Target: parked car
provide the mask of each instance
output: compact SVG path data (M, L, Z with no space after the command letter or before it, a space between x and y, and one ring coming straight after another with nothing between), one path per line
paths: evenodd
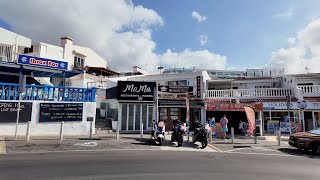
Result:
M289 145L297 148L303 150L308 151L312 150L314 154L320 155L320 127L319 129L315 129L307 132L300 132L292 134L289 139Z

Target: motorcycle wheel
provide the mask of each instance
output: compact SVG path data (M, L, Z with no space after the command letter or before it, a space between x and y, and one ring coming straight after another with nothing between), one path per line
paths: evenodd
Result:
M183 143L183 137L181 137L178 141L177 143L178 147L181 147Z
M172 133L171 140L173 143L174 141L174 135Z
M158 138L159 145L160 147L163 143L163 139L162 138Z
M204 138L201 143L201 148L204 149L207 145L208 143L206 138Z

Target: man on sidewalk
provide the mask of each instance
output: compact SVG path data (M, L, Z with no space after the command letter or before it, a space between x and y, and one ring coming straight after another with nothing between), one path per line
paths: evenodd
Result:
M220 119L220 123L222 128L223 138L224 139L226 139L226 134L228 131L228 126L227 128L228 120L226 117L226 115L224 115L223 118Z

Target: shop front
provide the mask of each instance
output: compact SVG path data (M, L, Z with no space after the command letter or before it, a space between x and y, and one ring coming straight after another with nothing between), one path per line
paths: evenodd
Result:
M254 104L252 103L246 103L248 104L242 103L233 103L219 102L215 102L210 100L206 100L206 117L211 119L214 118L216 122L217 125L219 125L220 120L225 114L229 121L228 123L229 133L231 127L234 127L235 133L238 134L242 134L242 131L238 128L240 123L240 121L248 123L247 122L247 118L244 107L248 106L253 108L256 114L255 116L257 120L261 119L262 105L261 103ZM257 123L257 127L260 128L260 127L264 125L262 124ZM262 133L259 128L257 131L259 133Z
M158 102L159 116L159 120L166 120L166 130L171 131L173 126L173 120L180 120L181 122L185 122L190 126L190 130L194 130L194 121L200 121L201 123L202 117L201 110L204 109L204 103L202 99L193 94L193 86L182 86L162 85L158 85Z
M308 131L316 128L320 128L320 102L305 102L303 109L298 102L291 102L289 107L286 102L263 102L263 121L265 125L265 131L271 134L280 129L282 133L292 133L304 131Z
M118 81L117 91L118 93L117 99L119 104L118 115L119 126L121 127L120 130L125 131L139 131L143 122L143 130L148 130L152 127L153 111L156 82L150 82L128 81Z

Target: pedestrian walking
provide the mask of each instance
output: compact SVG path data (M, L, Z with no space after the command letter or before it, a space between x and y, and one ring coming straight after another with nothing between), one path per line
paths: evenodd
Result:
M220 119L220 123L222 128L223 139L226 139L226 134L228 131L228 126L227 128L228 120L226 117L226 115L224 115L223 118Z

